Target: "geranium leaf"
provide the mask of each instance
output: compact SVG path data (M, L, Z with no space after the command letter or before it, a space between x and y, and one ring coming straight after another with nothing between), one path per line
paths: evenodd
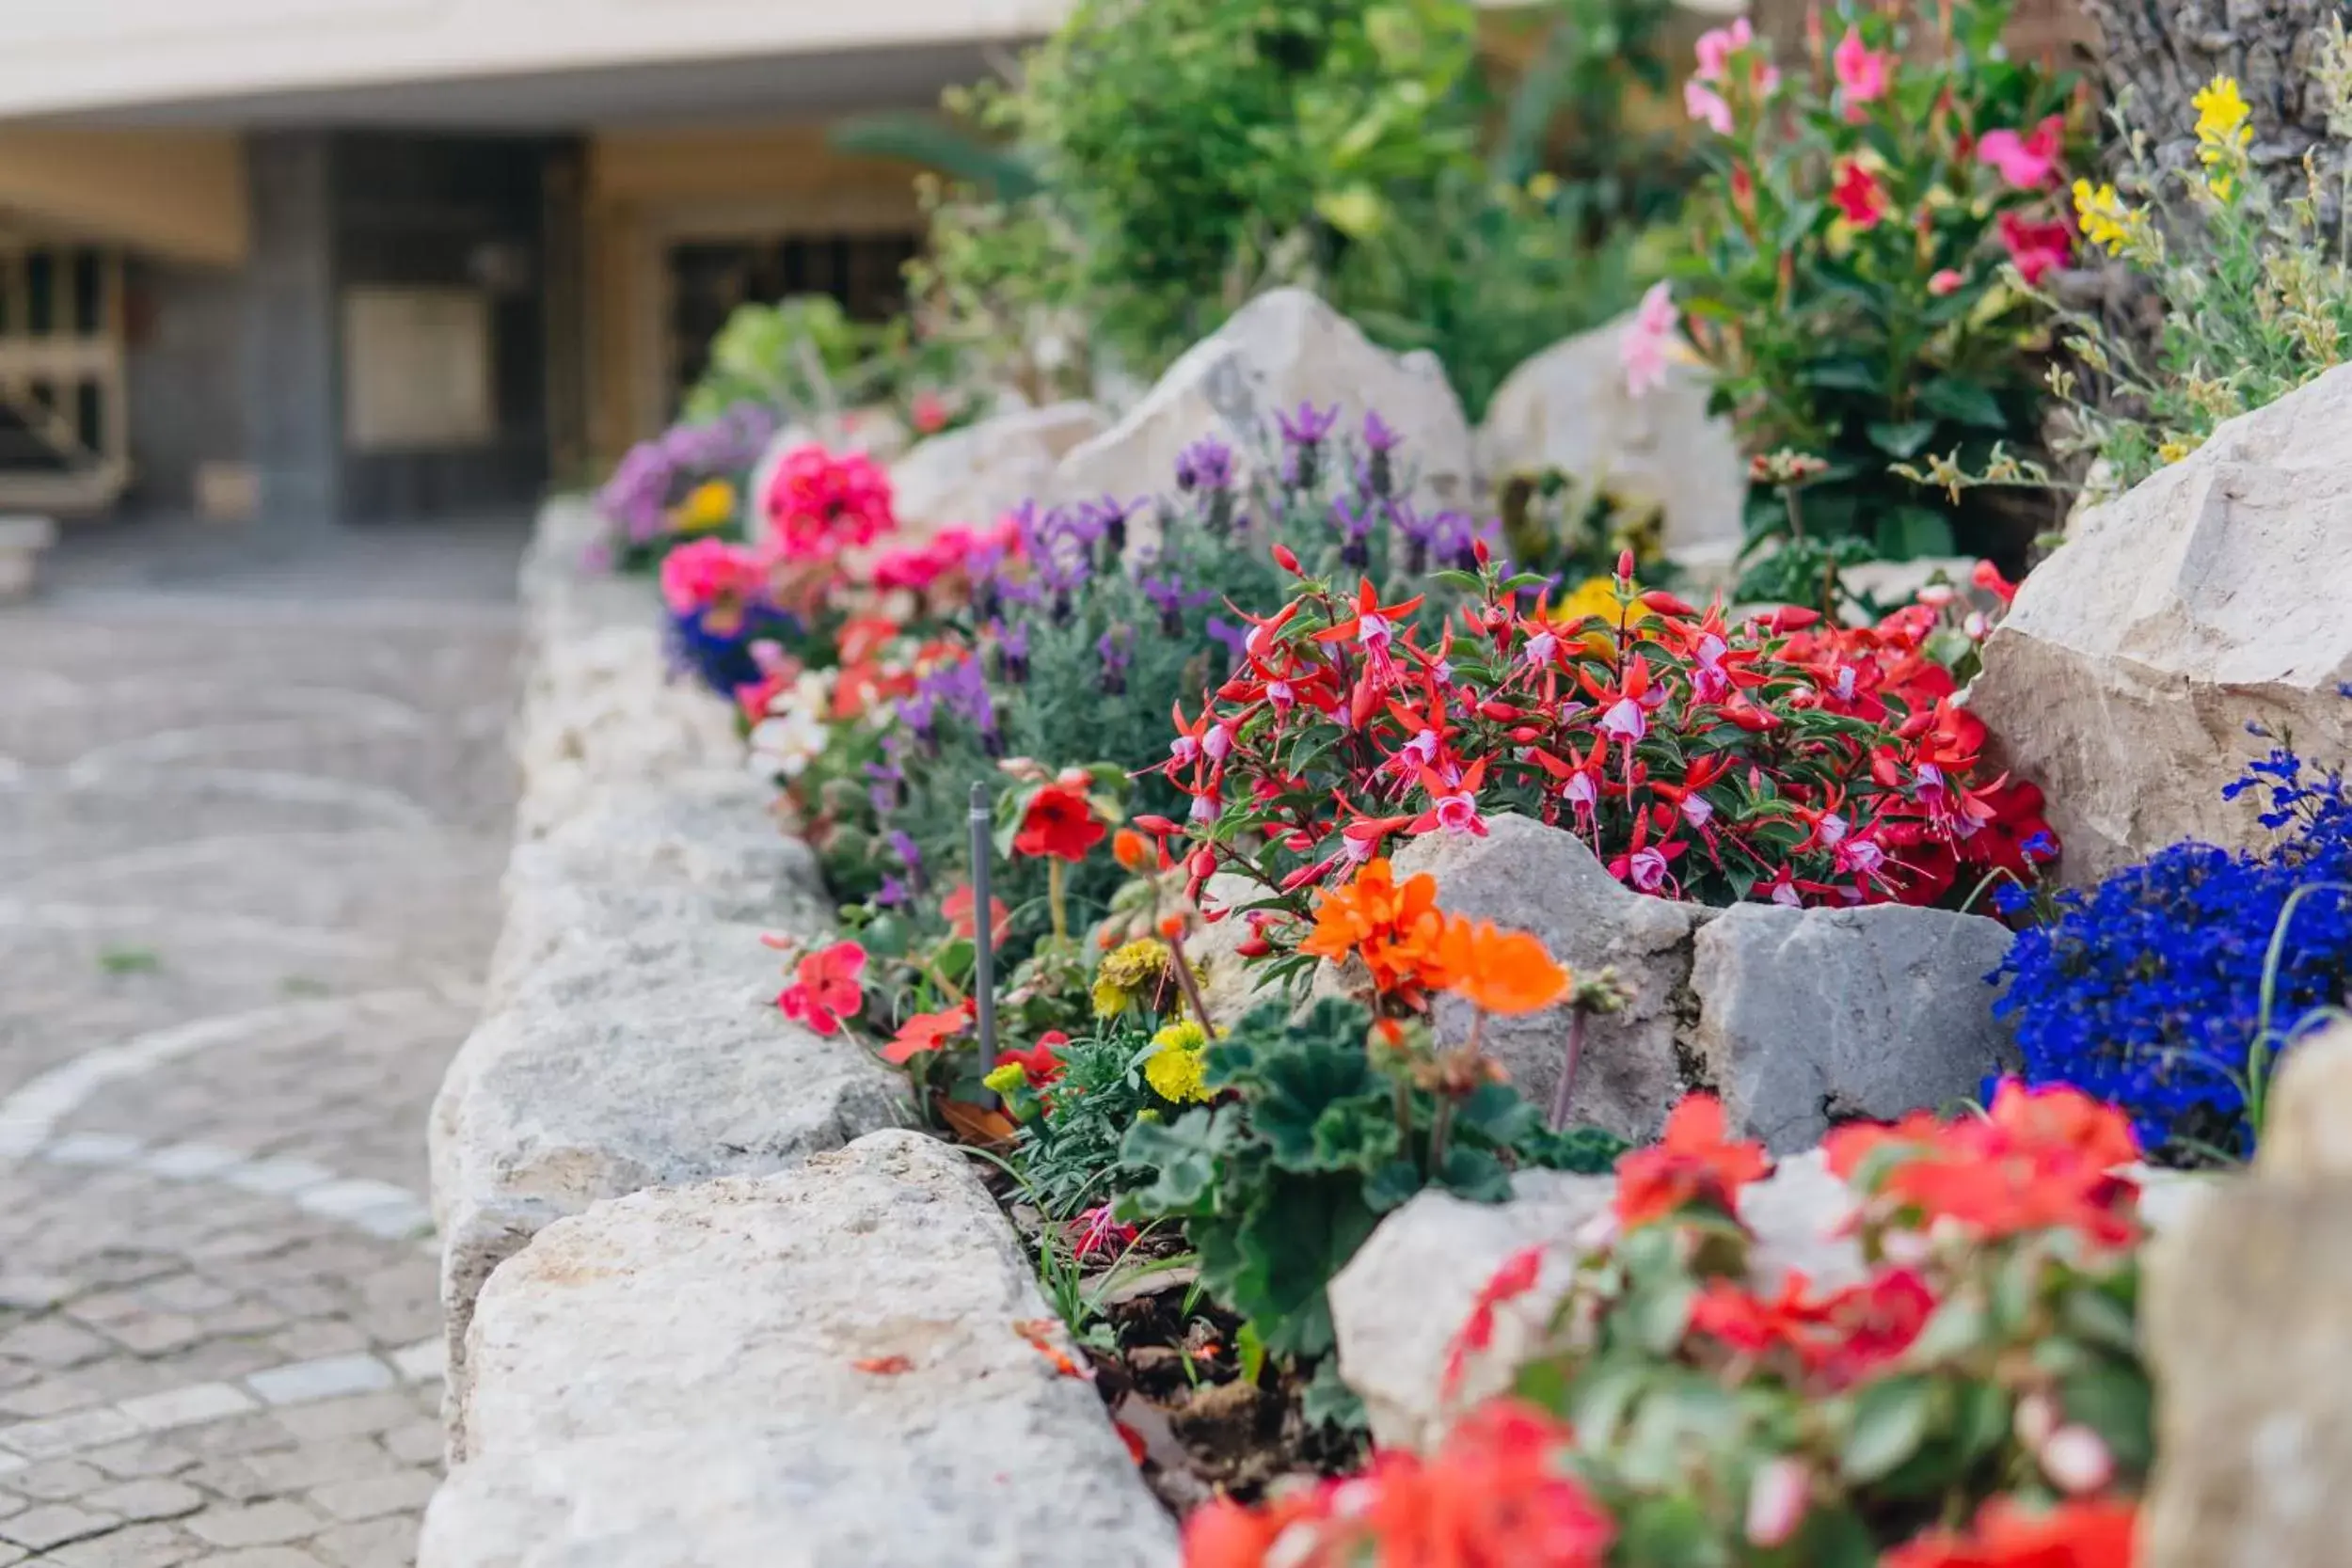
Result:
M1929 1430L1933 1394L1932 1385L1921 1377L1901 1377L1865 1386L1852 1397L1851 1424L1839 1452L1840 1473L1848 1481L1860 1484L1881 1480L1906 1463L1919 1449Z

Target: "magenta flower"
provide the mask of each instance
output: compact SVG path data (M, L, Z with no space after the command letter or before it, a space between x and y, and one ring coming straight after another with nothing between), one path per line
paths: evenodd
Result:
M1678 320L1668 283L1661 281L1646 291L1632 321L1620 335L1618 347L1629 395L1639 399L1664 383Z
M1859 122L1867 117L1862 106L1884 97L1890 86L1894 57L1890 53L1871 50L1865 43L1858 29L1849 28L1833 55L1833 65L1837 82L1845 96L1846 117L1850 122Z
M2016 131L2003 128L1987 132L1977 146L1979 162L1994 168L2011 188L2020 190L2038 189L2048 182L2058 164L2062 148L2063 118L2054 115L2045 118L2030 135L2021 137Z

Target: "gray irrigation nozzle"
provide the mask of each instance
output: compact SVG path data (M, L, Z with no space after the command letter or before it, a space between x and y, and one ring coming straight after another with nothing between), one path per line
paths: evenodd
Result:
M990 875L993 847L993 818L986 785L976 781L970 787L968 821L969 827L974 933L974 960L973 980L982 1075L993 1072L998 1064L994 992L994 961Z

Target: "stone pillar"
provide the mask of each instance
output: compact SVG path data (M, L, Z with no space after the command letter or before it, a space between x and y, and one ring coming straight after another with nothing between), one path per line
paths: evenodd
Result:
M248 141L248 174L251 185L251 252L247 266L242 372L247 447L260 480L262 515L269 526L315 528L332 525L341 513L341 414L332 187L333 142L326 132L256 133Z

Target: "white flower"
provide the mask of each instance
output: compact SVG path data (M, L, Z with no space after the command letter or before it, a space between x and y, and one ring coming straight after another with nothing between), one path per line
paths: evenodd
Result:
M765 777L797 778L825 749L831 734L819 711L795 711L782 717L770 717L754 727L750 735L751 767L755 773Z

